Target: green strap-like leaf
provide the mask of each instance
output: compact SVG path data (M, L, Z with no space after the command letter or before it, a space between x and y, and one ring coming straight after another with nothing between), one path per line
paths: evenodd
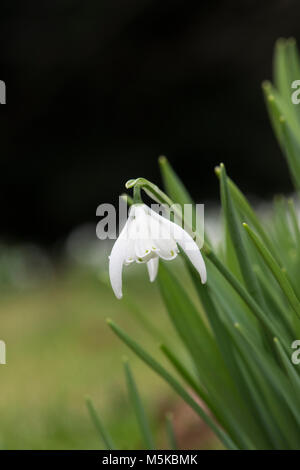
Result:
M299 263L300 257L300 234L299 223L293 199L289 199L288 202L288 206L290 217L292 224L295 239L295 243L297 248L298 257L297 258Z
M175 434L173 426L173 421L171 412L166 415L166 430L168 438L169 444L171 450L177 450L178 448Z
M291 285L288 280L287 276L277 263L267 248L259 238L247 224L243 224L243 225L249 236L265 261L269 267L291 306L299 318L300 316L300 303Z
M95 426L107 449L110 450L115 450L116 448L109 434L103 425L96 411L92 401L88 396L86 399L87 410L88 409L91 419Z
M265 243L271 250L274 257L276 258L276 251L274 247L271 239L266 232L256 214L252 208L249 202L245 196L234 182L227 176L227 184L233 201L236 208L240 215L244 219L243 221L250 222L259 234ZM215 171L219 179L221 174L219 166L215 170Z
M273 336L277 336L276 331L278 331L276 327L261 308L256 302L249 294L242 284L238 281L226 267L210 249L206 255L208 259L212 262L219 271L230 284L239 295L249 308L250 310L256 317L266 328Z
M168 359L175 369L183 379L197 394L210 408L211 403L208 396L203 387L197 383L196 379L192 375L185 366L175 354L171 349L164 344L161 344L160 347L162 351Z
M221 198L222 206L227 226L230 233L236 254L246 287L250 295L254 298L256 302L264 308L265 304L259 285L253 271L253 268L249 258L248 251L245 246L240 226L228 187L225 166L221 163L220 168Z
M127 358L124 361L124 367L127 385L128 391L129 396L133 405L137 419L141 432L143 438L147 449L151 450L155 449L154 441L148 421L146 415L145 411L142 404L134 378L132 373Z
M295 122L295 118L281 98L272 87L272 86L269 82L263 85L263 89L265 93L266 103L273 129L283 152L285 154L287 161L295 187L298 191L300 188L300 158L299 154L300 144L300 127L298 121Z
M291 358L288 358L278 338L274 338L274 342L276 346L283 364L294 390L295 396L299 403L299 409L300 407L300 378L297 372L296 373L295 365L292 364Z

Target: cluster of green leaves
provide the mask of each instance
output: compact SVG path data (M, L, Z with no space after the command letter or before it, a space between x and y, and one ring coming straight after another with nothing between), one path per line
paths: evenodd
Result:
M208 282L202 286L198 274L187 258L183 258L200 302L193 301L182 281L174 275L171 263L160 263L159 286L170 319L190 359L188 367L178 348L171 349L166 343L161 346L161 351L173 367L173 373L166 368L117 325L109 321L110 327L143 361L166 381L173 389L211 428L227 449L300 449L300 368L291 362L292 342L300 337L300 286L298 280L300 269L300 231L294 203L281 198L275 201L272 215L267 219L258 217L244 195L227 175L223 164L216 169L220 184L220 194L224 224L224 237L220 247L212 247L206 240L202 249L208 269ZM264 89L272 123L277 137L287 159L296 188L300 187L300 108L291 103L291 82L300 77L300 70L294 42L280 40L276 48L275 61L275 86L265 82ZM133 180L131 186L141 183L149 195L162 202L179 204L192 203L191 197L166 159L162 156L160 163L166 194L145 180Z
M292 98L293 92L297 92L293 87L293 83L300 79L300 63L295 39L291 38L287 40L283 39L278 40L275 48L274 63L274 85L267 81L263 83L263 87L266 103L273 129L282 150L286 157L295 187L299 190L300 186L300 107L294 104Z

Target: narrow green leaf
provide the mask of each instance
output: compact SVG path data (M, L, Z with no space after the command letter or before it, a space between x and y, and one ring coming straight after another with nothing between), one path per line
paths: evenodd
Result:
M288 202L288 206L290 217L292 224L295 240L296 248L297 246L298 256L300 253L300 232L298 218L296 212L294 203L293 199L289 199ZM297 259L299 263L299 255Z
M280 417L278 417L278 400L272 389L267 381L265 376L261 371L253 357L254 350L244 339L240 333L240 325L236 323L235 325L236 333L239 333L237 338L236 338L242 360L240 369L241 373L245 376L249 383L249 390L253 397L255 404L256 414L259 413L258 422L261 422L264 430L268 436L274 449L289 449L289 438L285 434L280 422ZM231 329L232 334L234 335Z
M153 358L139 345L116 325L111 320L107 320L107 322L111 328L122 341L131 349L136 353L138 357L142 360L159 375L164 379L179 396L194 410L213 431L225 446L229 449L238 449L230 438L214 421L202 408L170 373Z
M292 364L291 360L292 359L287 357L286 353L283 348L278 338L274 338L274 342L276 346L282 362L289 378L294 390L295 396L299 403L299 410L300 408L300 378L298 374L295 369L295 365Z
M234 206L231 199L230 191L228 190L226 170L224 165L221 163L220 168L221 196L222 206L227 226L230 233L243 278L247 289L256 302L263 307L265 307L265 303L259 287L259 285L255 276L253 270L243 238L241 231L240 225L238 221Z
M191 388L203 401L213 413L219 422L224 426L226 425L223 416L219 412L218 407L217 409L214 402L208 395L205 390L195 379L192 375L182 363L180 360L166 345L163 344L160 346L162 351L178 373L181 377Z
M262 83L262 87L264 94L266 106L274 133L280 145L282 145L282 130L280 124L280 118L282 115L282 111L278 109L278 105L275 103L275 99L276 91L268 80Z
M300 147L299 143L295 137L295 136L291 131L284 116L280 116L279 123L281 129L282 141L282 147L287 159L292 178L295 186L296 190L300 190Z
M146 415L145 411L143 407L135 381L133 376L127 358L124 361L124 367L127 385L128 391L129 396L133 405L138 423L140 428L143 439L147 449L151 450L155 449L155 445L149 424Z
M280 448L282 440L281 432L278 432L276 423L273 418L272 413L267 409L262 390L255 376L251 371L251 366L249 363L249 356L243 357L239 354L237 358L237 365L239 374L243 377L247 391L247 396L251 396L246 400L253 411L253 416L260 430L265 435L265 442L262 446L259 442L256 448L264 450Z
M285 39L281 38L276 41L274 60L274 75L275 85L279 92L283 100L290 109L291 113L293 113L295 120L298 120L300 116L298 107L292 103L292 91L293 93L292 83L297 79L299 79L300 75L299 59L295 39L293 38Z
M275 47L274 60L274 73L273 71L275 81L275 85L278 90L285 101L290 101L291 95L291 81L289 77L289 69L287 61L287 43L286 39L281 38L277 40Z
M288 280L284 271L280 267L272 256L267 248L259 238L247 224L243 224L244 227L250 238L253 242L263 258L269 267L291 306L299 318L300 316L300 303L291 285Z
M171 413L168 413L166 416L166 430L168 438L169 444L171 450L177 450L178 448L175 434L173 426L173 418Z
M214 378L213 370L219 365L223 363L221 356L218 351L212 336L196 308L184 289L177 280L165 263L160 263L158 278L160 290L170 318L183 343L193 359L198 370L199 376L206 386L212 385L212 381ZM210 363L210 367L206 366Z
M204 388L200 386L192 375L185 366L175 354L165 344L161 344L160 347L162 351L168 359L175 369L183 379L197 394L202 400L210 406L211 404L207 394L204 389Z
M232 344L225 328L220 319L219 314L213 299L210 287L210 278L206 284L199 283L199 275L186 256L184 258L193 283L197 293L203 306L220 350L223 357L231 373L237 371L236 366Z
M263 82L263 90L265 95L265 99L267 107L273 128L274 128L275 134L281 145L281 129L278 127L281 116L284 116L287 120L291 130L297 139L299 131L299 123L294 113L294 109L295 105L291 106L291 101L287 102L282 97L272 85L270 82Z
M247 221L254 227L270 250L276 259L276 251L273 245L273 242L264 229L259 219L247 199L235 183L227 176L227 182L231 197L234 203L236 208L239 213L242 220ZM220 168L216 166L215 172L220 179Z
M280 425L284 427L286 433L290 433L289 440L295 448L299 448L299 435L300 413L297 399L283 373L276 365L273 357L269 357L265 352L256 347L240 325L236 324L235 326L242 336L246 344L249 344L248 354L250 354L253 359L272 389L275 401L273 409L276 413Z
M272 278L272 284L265 274L260 270L259 266L255 266L254 270L257 275L259 281L263 291L264 295L269 307L269 311L273 313L270 317L275 324L285 329L285 333L291 337L293 337L292 320L292 316L289 304L286 300L281 294L276 287L275 282Z
M212 262L223 276L227 280L256 317L265 327L273 336L277 336L276 331L278 331L277 329L267 315L250 295L240 282L236 279L226 267L217 257L211 250L207 250L206 253L207 258Z
M300 128L298 120L295 119L294 113L290 111L290 109L284 102L269 82L263 84L263 89L265 93L266 103L273 129L283 152L285 154L287 161L295 187L298 191L300 188L300 160L299 156L300 140Z
M95 426L107 449L110 450L115 450L116 448L109 434L106 430L101 421L95 409L91 399L88 396L86 399L86 403L91 419Z

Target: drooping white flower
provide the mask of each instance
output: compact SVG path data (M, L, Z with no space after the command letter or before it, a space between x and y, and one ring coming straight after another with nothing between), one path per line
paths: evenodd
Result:
M158 270L159 257L165 260L171 260L175 258L179 251L177 245L183 250L200 275L203 285L206 281L207 277L205 264L199 248L192 238L183 228L158 214L144 204L134 204L130 210L128 219L113 247L109 259L109 272L111 285L115 294L119 300L122 296L122 275L123 265L128 265L134 262L141 263L147 263L149 276L151 283L155 280Z

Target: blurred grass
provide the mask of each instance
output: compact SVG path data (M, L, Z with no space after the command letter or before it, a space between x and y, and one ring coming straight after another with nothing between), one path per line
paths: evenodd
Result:
M93 272L87 269L64 268L49 281L44 281L38 287L25 290L7 287L1 290L0 301L0 338L6 342L7 352L7 364L0 366L1 382L0 405L0 449L96 449L102 446L87 413L84 397L90 395L119 448L139 448L141 445L133 411L128 403L121 359L128 350L113 334L107 326L105 319L111 317L127 327L145 346L158 351L150 336L137 323L136 319L125 308L124 303L115 299L110 288L102 285ZM154 411L171 393L163 382L147 370L136 358L132 357L131 361L139 387L153 426L159 419ZM146 276L126 280L128 289L135 293L134 300L138 301L157 326L161 327L168 322L155 287L147 281Z

